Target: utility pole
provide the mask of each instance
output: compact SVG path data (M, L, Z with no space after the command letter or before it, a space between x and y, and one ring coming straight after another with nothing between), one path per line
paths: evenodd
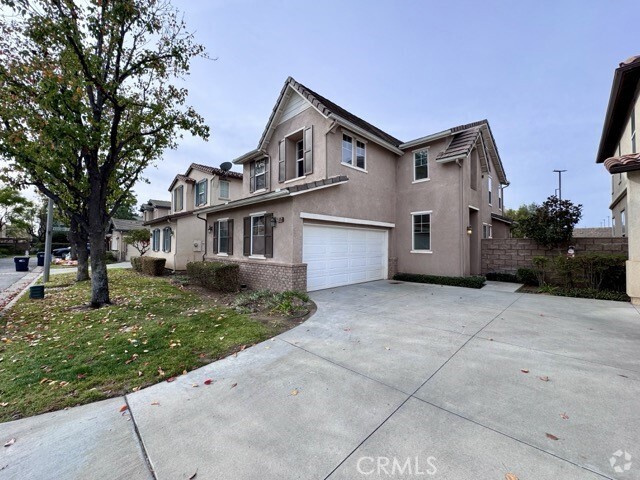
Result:
M53 200L50 198L48 198L47 221L46 230L45 247L44 268L43 279L43 283L47 283L49 279L52 249L53 210Z
M558 191L558 196L559 200L562 200L562 182L561 177L562 179L562 173L567 171L568 170L563 170L555 169L554 172L558 173L558 182L559 180L558 186L559 184Z

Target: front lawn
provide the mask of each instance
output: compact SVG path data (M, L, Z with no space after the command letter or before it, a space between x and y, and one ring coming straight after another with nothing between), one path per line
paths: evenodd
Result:
M148 277L129 270L109 270L112 305L96 310L87 308L89 282L74 283L75 274L54 275L46 286L46 300L30 300L26 294L2 319L3 325L0 346L0 422L121 395L181 374L273 336L292 325L262 318L256 319L221 304L219 299L170 282L168 278Z

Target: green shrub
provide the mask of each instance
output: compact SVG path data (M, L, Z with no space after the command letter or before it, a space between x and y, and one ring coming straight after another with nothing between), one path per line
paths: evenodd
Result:
M517 283L518 281L517 275L509 273L499 272L490 272L485 275L487 280L505 282Z
M604 290L598 290L587 288L572 288L550 287L551 290L540 293L549 293L553 295L569 297L594 299L618 301L626 302L630 301L629 297L624 292L620 292Z
M200 285L205 288L212 290L224 292L234 292L239 290L239 265L232 263L208 262L191 262L187 264L187 275L190 281Z
M538 278L535 270L528 268L519 268L516 273L517 281L526 285L533 286L539 286Z
M138 272L142 272L142 268L141 257L131 257L130 260L133 269Z
M153 257L143 256L145 257L138 257L140 260L142 273L153 276L163 276L164 272L166 260L165 258Z
M419 283L434 284L472 288L482 288L486 282L486 278L482 276L454 277L417 274L403 273L399 273L394 276L395 281L396 280Z
M257 290L243 293L237 296L233 304L236 310L245 314L257 312L263 307L273 312L289 316L302 311L305 313L309 312L307 304L310 300L308 295L303 292L295 291L273 292L269 290Z
M118 261L117 255L113 252L109 251L110 252L106 252L105 256L105 260L107 264L111 264L119 262Z
M533 257L532 262L534 266L534 270L537 279L538 285L543 285L546 283L548 271L549 263L550 263L549 258L542 256Z

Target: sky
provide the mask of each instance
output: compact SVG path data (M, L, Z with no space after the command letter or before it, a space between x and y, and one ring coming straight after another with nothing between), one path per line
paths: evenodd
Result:
M158 165L144 171L149 182L136 185L139 204L151 198L169 200L168 187L175 174L184 173L191 162L217 166L255 148L286 78L290 76L397 138L407 141L458 125L486 118L490 123L510 185L505 191L505 207L516 208L523 203L541 203L557 189L558 178L553 169L566 169L562 179L562 197L583 205L582 226L602 226L610 223L611 179L603 166L594 163L615 69L621 61L640 52L637 30L640 6L637 0L435 1L327 1L317 2L250 0L172 0L213 60L194 59L186 85L190 92L188 103L195 107L212 130L208 143L185 135L176 151L167 151Z

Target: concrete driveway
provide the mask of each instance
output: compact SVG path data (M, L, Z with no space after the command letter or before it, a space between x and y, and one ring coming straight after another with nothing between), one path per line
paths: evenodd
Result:
M348 479L367 478L504 479L509 472L519 479L640 479L640 314L630 304L381 281L312 293L319 312L301 326L245 351L178 378L117 399L0 425L0 440L16 437L16 443L0 452L0 478L137 478L186 479L197 473L196 479ZM130 414L120 414L118 410L126 401ZM215 381L209 386L202 385L208 377Z

